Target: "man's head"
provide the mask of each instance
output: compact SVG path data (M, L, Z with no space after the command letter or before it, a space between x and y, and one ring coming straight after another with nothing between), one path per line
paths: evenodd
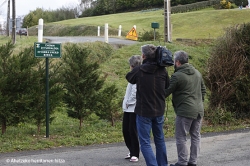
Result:
M142 58L145 59L149 59L147 58L154 59L155 57L155 52L157 48L157 47L151 44L149 44L141 46Z
M184 51L180 50L182 51L176 51L174 54L174 67L176 68L182 65L183 64L188 63L188 54Z
M130 67L133 68L137 66L141 65L142 61L142 57L139 55L134 55L130 57L129 60Z

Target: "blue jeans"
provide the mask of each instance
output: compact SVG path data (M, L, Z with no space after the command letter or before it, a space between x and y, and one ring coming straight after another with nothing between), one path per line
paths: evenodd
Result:
M137 115L136 119L138 135L141 148L141 151L145 159L147 166L167 166L168 164L166 146L165 144L163 130L164 116L148 118L149 117L144 117ZM150 142L150 136L151 128L154 137L154 141L156 149L156 156L154 155Z

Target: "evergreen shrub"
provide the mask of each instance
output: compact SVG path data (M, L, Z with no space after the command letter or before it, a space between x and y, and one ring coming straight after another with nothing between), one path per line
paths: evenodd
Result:
M246 23L248 24L237 25L230 27L226 29L226 33L222 37L218 38L215 45L212 50L211 55L208 61L207 70L205 78L206 86L210 90L211 94L210 96L209 111L207 114L208 118L212 119L218 116L218 110L223 110L223 114L228 116L229 115L233 118L248 118L250 114L249 112L250 102L249 98L250 96L250 69L249 65L250 51L250 23ZM225 118L222 123L227 123L229 118ZM225 112L229 112L232 114L225 114ZM211 112L213 109L216 113Z

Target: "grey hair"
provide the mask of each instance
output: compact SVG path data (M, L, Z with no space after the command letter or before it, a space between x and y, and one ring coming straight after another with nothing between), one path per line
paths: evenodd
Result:
M188 55L185 51L179 50L181 51L176 51L174 54L174 61L177 61L178 60L181 64L188 63Z
M151 59L155 58L155 54L157 47L152 44L149 44L141 46L141 51L143 55L147 58L151 58Z
M140 66L142 62L142 57L139 55L134 55L129 58L129 62L130 66L134 67L133 68L137 66Z

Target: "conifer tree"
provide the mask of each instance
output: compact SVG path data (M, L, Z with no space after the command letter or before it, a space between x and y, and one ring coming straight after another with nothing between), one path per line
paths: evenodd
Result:
M38 75L37 74L37 79L33 86L33 88L31 92L30 93L31 96L33 96L32 101L29 106L29 108L33 110L29 116L29 117L34 120L36 125L37 125L37 133L40 133L40 131L42 124L45 124L46 116L45 111L46 113L46 100L45 102L46 96L46 80L45 73L46 75L45 63L45 59L41 59L43 60L38 64L37 63L36 71ZM62 84L60 79L60 75L59 69L61 64L54 61L56 60L52 59L48 59L50 60L49 64L49 113L50 117L49 121L50 123L54 119L53 115L55 108L61 106L62 102L63 95L64 93Z
M6 125L15 125L28 119L28 115L30 114L32 110L29 106L32 101L33 96L29 93L33 90L33 85L37 79L37 74L34 70L39 62L39 60L34 58L35 57L28 56L33 50L32 48L28 48L16 55L11 55L14 47L10 42L5 45L0 47L0 77L1 75L0 82L1 82L0 89L0 106L1 104L0 113L0 118L2 125L2 133L6 132Z
M40 130L40 126L45 120L45 68L40 66L46 66L41 62L45 59L39 58L34 58L34 52L32 47L23 49L16 55L12 54L14 47L10 42L0 47L0 112L0 121L2 125L2 133L5 133L7 125L16 125L21 122L36 122L38 129L38 133ZM50 78L50 112L53 113L54 108L62 101L62 97L63 93L59 78L57 73L58 67L52 70Z
M104 79L100 79L100 74L98 70L99 68L99 64L95 62L91 62L91 60L88 60L89 50L85 47L81 47L76 44L71 44L64 47L65 49L65 53L63 56L63 65L62 76L64 84L64 88L66 91L64 98L65 103L67 104L68 110L68 116L79 119L79 128L81 129L84 118L91 114L96 106L98 97L97 93L102 87L104 83Z
M96 110L96 114L102 119L105 119L111 122L111 125L114 126L115 124L115 120L121 115L119 112L121 109L121 101L117 96L118 89L117 89L115 84L113 84L106 87L102 90L98 96L100 98L99 102L98 107Z

